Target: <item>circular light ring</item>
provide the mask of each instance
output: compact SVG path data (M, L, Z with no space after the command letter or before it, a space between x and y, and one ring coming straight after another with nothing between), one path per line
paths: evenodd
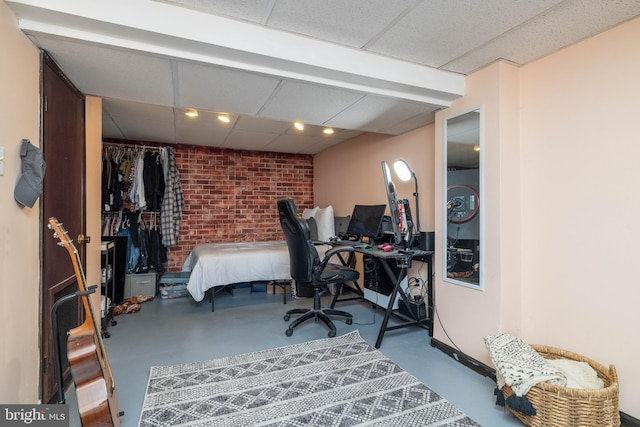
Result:
M452 190L458 190L454 192L459 192L464 194L465 193L475 196L476 200L475 206L474 210L467 215L463 217L454 219L455 218L448 218L448 222L458 224L467 222L474 218L477 214L479 210L480 202L478 192L470 186L462 184L452 184L447 189L447 199L451 199L452 196L448 194Z

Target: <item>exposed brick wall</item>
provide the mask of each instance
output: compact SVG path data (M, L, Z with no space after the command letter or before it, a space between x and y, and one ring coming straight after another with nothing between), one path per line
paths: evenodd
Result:
M203 243L267 241L284 239L279 225L276 202L279 198L292 197L300 211L314 206L313 193L313 158L309 155L288 154L268 152L240 151L226 149L177 145L174 150L185 197L185 207L180 232L179 245L170 248L170 261L168 267L170 271L180 270L185 259L196 244Z

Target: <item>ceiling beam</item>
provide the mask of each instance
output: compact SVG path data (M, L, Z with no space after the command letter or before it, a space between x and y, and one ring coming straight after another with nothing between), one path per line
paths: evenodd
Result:
M343 46L189 9L149 0L111 0L107 2L88 2L84 0L19 0L9 1L19 17L19 26L27 34L48 36L89 42L108 47L133 50L150 54L241 70L287 79L413 101L446 108L455 99L463 95L465 82L463 75L378 55Z

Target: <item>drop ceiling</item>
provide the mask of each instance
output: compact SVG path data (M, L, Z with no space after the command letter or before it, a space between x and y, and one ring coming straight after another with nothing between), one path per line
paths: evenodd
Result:
M499 59L522 65L640 15L639 0L476 0L322 0L118 0L102 1L70 0L4 0L18 18L18 25L39 48L45 49L82 93L103 98L103 138L190 144L240 149L313 154L365 132L399 135L432 122L436 111L464 94L464 76ZM231 114L231 123L225 125L216 119L218 111ZM183 114L188 107L197 109L200 115L192 120ZM295 130L291 123L297 119L307 124L303 133ZM336 129L333 137L322 134L324 126Z

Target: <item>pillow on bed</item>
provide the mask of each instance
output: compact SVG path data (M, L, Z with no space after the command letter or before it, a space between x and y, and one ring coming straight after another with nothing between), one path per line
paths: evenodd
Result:
M304 209L304 211L302 213L302 218L306 220L307 220L310 218L314 217L319 209L317 206L312 209Z
M317 240L326 242L331 238L336 236L335 230L334 215L333 207L330 205L323 209L319 208L314 216L314 218L317 224L318 234L318 238Z
M316 220L312 217L306 220L310 231L310 239L313 240L318 240L318 229Z

